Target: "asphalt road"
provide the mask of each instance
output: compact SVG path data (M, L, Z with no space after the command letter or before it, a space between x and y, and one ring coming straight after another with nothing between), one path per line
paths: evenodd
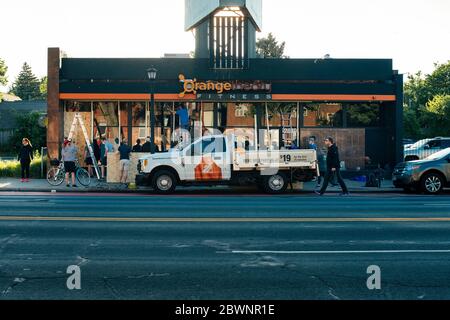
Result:
M410 195L357 194L350 197L298 195L273 196L257 195L179 195L165 197L138 195L77 195L0 193L0 299L450 299L450 194L433 197ZM81 271L81 290L68 290L66 269L71 265L78 265ZM378 265L381 271L381 290L368 290L367 285L367 267Z

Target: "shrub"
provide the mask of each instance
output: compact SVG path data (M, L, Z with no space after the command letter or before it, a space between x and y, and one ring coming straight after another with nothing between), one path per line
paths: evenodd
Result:
M21 167L19 161L0 161L0 177L3 178L9 177L10 178L21 178ZM35 152L33 162L32 160L30 171L30 176L33 178L41 178L41 168L42 158L38 152Z

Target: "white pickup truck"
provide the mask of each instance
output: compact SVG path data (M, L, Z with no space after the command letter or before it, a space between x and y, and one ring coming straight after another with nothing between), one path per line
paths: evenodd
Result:
M163 153L150 154L141 158L138 163L138 174L135 181L138 186L151 186L156 193L167 194L174 192L177 185L254 185L268 193L275 194L284 192L290 183L311 181L318 174L316 150L245 150L236 147L235 137L231 135L210 135L201 138L183 148L178 147Z

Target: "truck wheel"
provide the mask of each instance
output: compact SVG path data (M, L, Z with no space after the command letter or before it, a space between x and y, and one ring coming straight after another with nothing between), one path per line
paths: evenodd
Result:
M438 194L443 190L444 184L444 179L441 175L437 173L432 172L427 174L426 174L422 177L421 182L421 187L423 191L427 194Z
M277 194L284 193L286 190L288 186L288 181L287 177L284 173L280 172L276 174L269 176L264 176L262 180L262 185L263 189L266 193L273 194Z
M152 180L152 186L155 192L159 194L170 194L174 192L176 188L177 181L173 173L169 171L165 170L162 170L155 173Z

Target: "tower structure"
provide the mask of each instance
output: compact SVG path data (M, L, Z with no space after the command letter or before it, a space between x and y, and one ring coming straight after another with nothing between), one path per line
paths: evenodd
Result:
M262 0L185 0L186 11L185 24L186 31L193 31L196 39L195 48L195 58L209 58L211 68L220 69L244 69L248 67L249 59L256 58L256 32L261 31L262 25Z

